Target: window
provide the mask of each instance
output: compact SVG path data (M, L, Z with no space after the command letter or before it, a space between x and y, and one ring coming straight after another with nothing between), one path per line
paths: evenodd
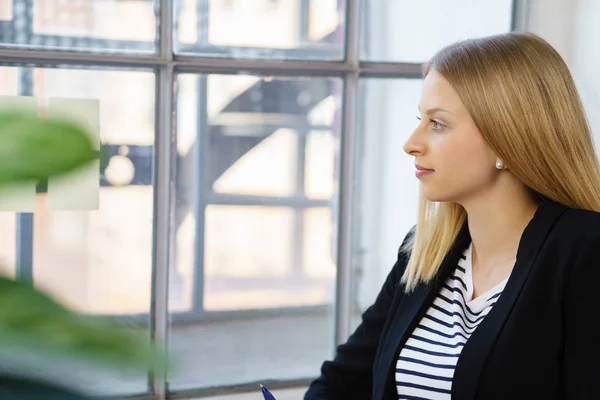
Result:
M18 0L0 3L0 96L33 96L40 105L53 98L98 100L101 145L109 156L98 172L100 209L85 211L51 211L46 187L38 185L34 212L11 212L0 207L0 272L27 280L83 314L112 317L126 326L148 328L149 338L168 349L177 366L165 376L99 371L71 364L57 376L97 393L129 398L232 397L234 390L256 395L257 382L277 381L290 389L289 398L297 398L338 344L344 341L378 290L400 241L412 223L417 201L408 188L398 204L397 181L407 188L415 182L402 174L401 144L413 128L421 81L417 76L421 64L439 47L458 38L507 31L511 27L512 2L495 0L483 7L478 1L462 0L449 9L443 2L368 1L342 0ZM360 42L346 43L346 38L358 35Z
M413 158L404 156L403 145L418 124L418 106L422 83L422 79L384 79L366 78L361 80L361 119L359 123L360 149L358 159L358 178L361 183L361 190L356 196L357 204L356 208L361 222L361 229L357 232L355 274L360 277L355 284L354 302L359 313L364 312L373 302L387 275L396 261L397 252L402 241L415 222L418 204L418 183L413 174ZM352 322L356 324L361 321L356 317Z
M172 388L183 388L248 382L263 379L289 379L299 375L308 377L316 362L332 353L332 323L330 311L334 297L335 273L334 241L335 219L331 209L336 178L334 174L339 138L339 108L342 85L341 78L269 77L238 75L201 75L183 74L178 77L178 170L176 204L177 269L172 275L170 306L174 314L171 341L174 353L196 365L196 369L170 377ZM199 322L220 319L228 320L241 311L247 317L241 320L192 328L177 326L177 319L187 315ZM293 325L292 320L311 325L311 330L279 330L277 325ZM270 348L271 343L288 341L303 342L305 346ZM247 368L245 362L252 362L261 368ZM290 313L306 314L293 318ZM200 121L196 126L185 121ZM295 359L293 367L286 360ZM214 358L205 356L214 353Z
M100 172L99 210L85 211L51 211L47 190L40 186L35 197L35 213L0 213L2 246L0 254L3 271L24 279L32 279L36 287L52 295L64 304L85 314L114 316L134 323L141 314L144 324L150 309L152 258L153 190L151 175L154 138L154 125L144 120L143 115L154 110L154 74L150 71L99 70L64 68L24 68L0 67L0 74L8 84L0 89L0 95L9 96L19 93L34 97L42 105L50 99L97 99L99 106L100 140L106 152L110 157L109 162ZM94 371L69 366L65 372L87 388L115 394L143 392L147 385L145 375L131 376L124 382L113 371Z
M365 33L362 37L362 59L373 61L423 63L439 49L458 40L506 32L511 29L513 6L513 0L492 0L483 2L475 0L461 0L450 2L443 0L374 0L362 3L366 9L363 15Z
M177 0L175 10L176 16L176 48L179 53L184 54L219 57L267 58L280 59L320 59L339 60L343 58L343 37L345 6L345 1L333 0L287 0L283 1L263 0L239 0L235 1L213 0Z
M0 4L0 47L52 50L64 50L109 53L155 53L156 31L157 23L154 12L155 5L153 0L12 0L12 8ZM135 17L135 24L130 23ZM11 3L4 0L2 4Z

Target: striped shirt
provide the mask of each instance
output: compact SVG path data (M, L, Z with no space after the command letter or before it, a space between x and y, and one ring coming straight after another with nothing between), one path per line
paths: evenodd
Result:
M396 383L399 399L450 399L451 389L454 370L463 347L470 336L489 312L501 294L508 278L473 300L472 263L472 245L469 245L461 257L455 271L442 286L436 298L401 350L396 366Z

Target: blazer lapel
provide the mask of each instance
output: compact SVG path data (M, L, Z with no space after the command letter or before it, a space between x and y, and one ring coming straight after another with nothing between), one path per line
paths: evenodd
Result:
M374 382L374 394L373 399L393 399L397 398L395 382L395 366L400 350L427 310L433 299L438 292L440 286L457 264L460 256L470 241L467 224L461 230L451 250L445 258L435 281L428 284L420 284L412 293L401 296L401 301L394 313L388 334L384 339L383 347L380 353L380 360L374 367L374 376L382 378L380 382ZM404 290L400 286L398 290Z
M489 355L504 324L521 292L533 265L555 222L566 208L558 204L546 199L540 205L533 218L525 229L520 241L515 265L502 294L490 312L467 341L458 360L453 379L452 394L453 399L468 400L476 398L479 381Z

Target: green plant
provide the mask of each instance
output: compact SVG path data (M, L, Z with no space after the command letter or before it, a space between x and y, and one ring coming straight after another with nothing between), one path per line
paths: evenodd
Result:
M86 316L72 311L61 305L49 296L37 290L27 283L0 277L0 362L24 354L34 355L34 359L50 368L53 360L72 360L118 368L152 370L161 374L166 366L166 358L161 350L153 348L143 334L122 329L110 320ZM87 133L81 126L63 119L40 119L25 113L0 111L0 188L6 185L23 182L40 181L69 172L98 158L99 154Z
M81 126L66 120L56 119L40 119L26 113L0 111L0 185L10 183L47 179L70 171L98 158L99 154L95 149L88 135Z

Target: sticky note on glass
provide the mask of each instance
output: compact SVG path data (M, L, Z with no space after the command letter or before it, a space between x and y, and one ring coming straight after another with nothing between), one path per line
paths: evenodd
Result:
M2 185L0 188L0 211L23 212L34 212L36 207L36 181L24 182ZM33 97L0 96L0 109L7 111L20 111L38 116L37 100Z
M61 176L53 177L48 180L48 206L51 210L74 211L99 210L100 161L97 159L82 167ZM73 99L51 98L49 102L49 116L66 119L81 125L90 136L96 149L100 151L99 124L99 101L92 99Z

